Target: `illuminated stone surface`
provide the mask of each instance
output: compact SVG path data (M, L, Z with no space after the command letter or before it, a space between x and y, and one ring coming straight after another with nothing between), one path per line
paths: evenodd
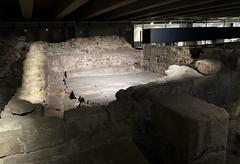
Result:
M165 71L165 74L168 76L164 77L164 78L169 81L180 80L184 80L196 78L203 77L203 75L202 75L195 70L189 67L185 66L172 65L167 68L169 69Z
M204 60L199 60L195 63L195 67L196 67L198 71L205 75L210 75L220 73L221 69L223 65L222 65L221 61L217 60L210 59L206 59Z

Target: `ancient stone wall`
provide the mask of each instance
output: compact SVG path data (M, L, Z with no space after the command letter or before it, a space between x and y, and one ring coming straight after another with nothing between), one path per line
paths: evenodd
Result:
M165 70L171 65L175 64L180 65L190 64L192 61L189 47L166 46L164 46L158 45L154 45L146 44L144 48L144 65L148 71L159 73L162 74L164 74Z
M10 40L4 39L0 39L0 50L1 48L0 55L0 111L2 111L9 100L15 93L17 89L17 88L21 86L23 70L23 62L25 59L29 48L29 44L25 42L25 38L21 38L13 38Z
M118 73L122 70L123 73L134 69L134 64L142 64L142 55L141 51L136 50L132 48L130 44L123 39L115 36L107 37L101 37L83 38L73 39L66 42L55 44L48 44L44 49L49 57L48 64L49 69L55 72L62 72L66 71L69 72L77 70L83 73L86 72L90 75L99 74L101 71L101 75L105 73L110 74L114 73L114 72Z
M129 88L125 91L127 97L133 97L139 100L146 98L151 99L151 95L158 96L172 95L184 93L189 94L195 97L197 97L210 103L216 104L216 105L224 107L225 105L239 97L240 89L239 85L240 83L240 75L238 71L228 73L209 76L204 76L188 80L188 77L185 81L184 78L175 80L169 79L171 80L165 79L167 80L162 79L161 81L157 82L150 83L145 85L134 86Z

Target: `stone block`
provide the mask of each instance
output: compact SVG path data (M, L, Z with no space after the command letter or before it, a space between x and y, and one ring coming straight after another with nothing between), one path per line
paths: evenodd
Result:
M76 164L80 162L85 163L109 164L149 164L149 163L139 151L135 145L131 140L120 140L122 141L112 143L104 144L100 146L81 153L76 152L71 154L68 156L66 161L67 163Z
M24 152L30 152L35 151L41 149L52 147L63 143L65 141L64 136L64 126L63 121L58 119L52 118L46 118L40 117L32 118L26 117L28 118L19 118L15 117L14 119L1 119L0 122L0 135L5 134L11 135L17 139L21 145L24 145ZM16 144L16 142L8 142L8 139L1 144Z
M228 114L224 109L211 104L209 104L199 99L192 97L188 95L176 95L174 96L166 96L153 100L154 104L152 108L152 119L153 123L157 130L157 132L164 136L169 142L174 151L172 158L168 159L170 163L180 164L197 163L201 163L200 161L204 161L203 163L209 164L212 163L224 164L225 160L226 147L227 143L228 127Z
M105 126L105 125L109 120L108 114L100 107L85 107L84 109L76 110L72 110L65 112L64 119L65 120L66 134L68 140L71 140L75 138L80 138L84 139L88 138L89 140L89 136L96 131L97 131Z
M13 114L16 115L23 115L28 114L34 111L36 106L31 103L27 101L18 99L17 97L13 97L8 103L8 104L5 108L4 110L8 111Z
M108 113L109 113L112 120L115 121L120 121L128 119L131 115L131 111L133 104L134 103L130 100L126 100L124 101L117 101L111 102L107 108Z
M210 95L218 90L218 85L217 80L218 82L218 77L216 76L209 76L205 77L196 79L194 79L193 83L195 92L196 94L197 95L202 98L205 97L209 96Z
M216 74L220 72L222 67L222 62L219 60L209 59L205 59L203 60L199 60L195 63L195 67L196 67L198 71L205 75L211 75Z
M12 156L7 157L0 159L0 164L49 164L66 164L64 160L65 160L65 156L64 154L66 151L66 146L64 145L60 145L53 148L49 148L42 150L37 151L28 153L26 154L20 154Z
M185 66L172 65L167 68L169 69L165 71L166 75L168 75L164 78L169 81L174 81L185 80L197 78L203 77L203 75L199 73L195 70L189 67Z
M12 133L1 133L0 142L0 158L12 155L19 154L23 153L24 151L24 147L23 142L22 144L19 138L18 138L14 132Z

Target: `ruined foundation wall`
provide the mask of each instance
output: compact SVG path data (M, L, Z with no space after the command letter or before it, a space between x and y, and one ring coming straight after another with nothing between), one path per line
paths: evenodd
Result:
M150 100L153 95L158 97L168 95L174 95L184 93L194 96L213 104L224 107L225 105L239 97L240 89L240 73L236 71L228 73L215 75L197 78L190 80L186 80L182 79L172 81L170 80L168 81L164 80L157 82L150 83L145 85L134 86L129 88L124 92L127 97L135 98L138 100L142 99L146 99L146 98Z
M9 100L15 93L16 91L21 85L23 70L23 62L25 59L29 48L29 44L25 42L25 38L23 36L22 38L18 38L6 39L0 39L0 50L1 48L0 55L0 106L0 111L2 111Z
M165 72L165 70L167 70L169 66L174 64L179 65L181 65L190 64L192 61L189 47L166 46L165 46L157 45L146 44L143 51L144 55L144 65L148 71L164 74Z
M66 71L69 72L77 70L83 73L86 72L90 75L99 74L101 71L101 74L107 73L111 74L115 72L118 73L122 70L127 72L132 70L135 64L142 64L142 52L137 50L133 49L129 43L127 43L125 39L115 36L110 36L108 37L101 37L79 38L70 40L66 42L54 44L50 44L46 45L45 49L49 58L48 64L50 69L55 72L62 72Z

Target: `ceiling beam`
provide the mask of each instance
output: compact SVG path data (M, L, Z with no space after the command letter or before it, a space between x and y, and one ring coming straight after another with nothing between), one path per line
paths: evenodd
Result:
M112 19L128 15L143 11L145 11L154 8L166 5L171 4L180 0L166 0L162 1L150 0L139 0L135 3L133 3L124 7L118 9L108 13L104 15L100 18L107 19Z
M81 12L83 16L81 17L84 19L90 19L94 17L98 16L111 11L122 7L133 3L139 1L137 0L105 0L99 1L100 0L96 1L92 1L92 4L89 4L89 5L85 10Z
M62 0L57 10L56 18L63 18L65 17L83 5L87 2L89 1L87 0Z
M223 16L225 14L230 13L228 12L234 13L232 12L238 13L235 11L240 11L240 7L238 6L225 6L224 8L220 8L206 11L202 11L195 13L191 12L193 13L187 13L182 16L185 17L202 17L211 15L214 16Z
M27 19L31 19L32 17L33 9L33 5L34 1L33 3L34 0L19 0L19 4L22 12L23 18Z
M152 17L156 15L160 15L162 13L169 12L173 12L180 9L184 10L185 8L198 6L204 4L208 4L210 3L220 1L218 0L210 0L202 1L200 0L196 1L189 0L182 2L182 1L175 3L171 5L165 6L159 8L155 8L151 10L143 12L137 13L134 15L132 15L128 16L127 20L133 20L143 18Z
M225 1L225 3L223 2L219 2L213 5L205 5L199 6L195 8L191 9L192 8L178 11L176 11L173 13L162 13L161 15L162 17L167 16L171 17L178 16L185 16L186 14L190 14L198 16L202 16L200 15L209 12L216 12L220 10L226 10L238 7L238 6L240 3L240 1L228 2Z

